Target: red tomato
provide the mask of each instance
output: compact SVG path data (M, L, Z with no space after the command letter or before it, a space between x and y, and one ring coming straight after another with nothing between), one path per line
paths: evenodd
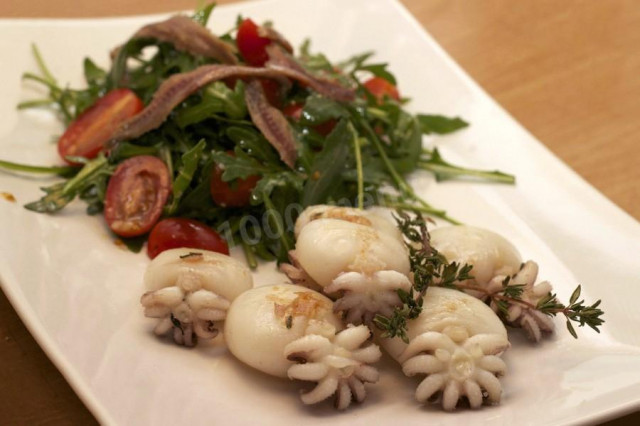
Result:
M133 91L126 89L116 89L107 93L82 113L72 122L58 141L58 151L61 157L70 164L76 164L65 159L68 156L78 156L88 158L96 157L118 126L141 111L144 107L142 102Z
M104 216L111 230L118 235L124 237L131 237L144 234L149 231L158 220L171 190L171 181L168 169L164 162L154 156L136 156L126 160L119 165L110 179L107 187L104 205Z
M396 86L391 83L385 79L380 77L373 77L363 83L363 85L380 103L386 95L391 98L400 101L400 96Z
M293 118L292 119L296 122L300 120L304 106L302 103L296 103L298 102L294 103L291 103L286 106L282 109L283 114L287 117Z
M155 225L149 235L147 249L148 256L152 259L165 250L176 248L190 248L208 250L228 255L229 251L227 243L218 233L208 226L195 220L183 218L168 218L160 221Z
M224 171L220 167L216 166L212 173L210 184L210 191L212 198L217 205L224 207L241 207L249 205L251 192L255 187L256 183L260 180L260 176L252 175L244 179L237 179L232 182L226 182L222 180L222 175ZM230 151L229 154L234 155Z
M249 18L243 20L239 26L236 38L236 42L239 52L248 64L254 66L263 66L269 57L265 49L271 43L270 39L259 35L259 27Z
M300 120L304 106L303 104L299 103L292 103L283 108L282 112L286 117L290 117L296 122ZM313 127L313 129L323 136L327 136L334 128L337 123L335 119L330 119Z

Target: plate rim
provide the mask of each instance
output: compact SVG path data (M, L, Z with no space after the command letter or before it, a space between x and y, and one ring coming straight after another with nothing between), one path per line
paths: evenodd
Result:
M43 325L22 293L18 291L19 284L13 273L4 273L11 270L4 260L0 258L0 285L7 298L30 333L51 361L65 378L78 397L101 424L116 424L109 411L96 396L87 382L79 373L69 359L64 356L59 346L46 331ZM399 0L377 0L386 2L394 6L403 19L412 26L465 85L485 101L490 103L536 142L550 160L565 173L569 174L581 184L581 189L598 198L598 202L602 204L613 214L617 215L616 220L622 220L625 226L637 227L640 223L605 196L565 163L533 135L491 96L457 63ZM38 26L43 24L64 26L69 25L86 25L97 21L102 24L148 20L166 17L186 10L170 12L110 17L82 18L0 18L0 26ZM640 406L640 394L636 399L623 402L617 406L564 424L582 424L586 421L594 423L622 416L638 410ZM283 3L289 0L246 0L228 4L218 5L216 9L223 8L228 9L241 7L248 4Z

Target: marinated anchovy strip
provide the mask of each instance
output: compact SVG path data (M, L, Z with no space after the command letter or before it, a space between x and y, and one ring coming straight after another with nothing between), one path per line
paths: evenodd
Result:
M254 123L264 136L278 152L283 162L293 169L297 156L296 141L287 120L284 116L281 111L271 105L268 101L259 80L253 80L248 83L245 90L245 99L248 111Z
M347 102L353 100L355 96L354 91L332 80L318 77L313 75L297 62L295 58L288 53L279 45L273 44L266 47L266 50L269 56L269 61L265 64L269 68L282 71L285 73L293 73L290 77L300 81L305 84L309 84L314 90L323 95L336 100ZM294 73L297 77L293 77Z
M151 38L163 42L171 43L178 50L214 59L225 64L237 64L236 50L232 44L222 40L189 17L181 15L176 15L164 21L150 24L139 29L130 39L138 39Z
M167 118L173 109L198 90L212 82L232 77L243 78L266 78L277 79L286 77L301 81L320 93L329 96L343 96L352 92L348 90L333 91L337 83L328 84L296 70L283 67L275 67L259 68L236 65L221 65L215 64L200 66L192 71L173 75L162 83L154 95L150 104L141 112L122 124L113 134L111 144L112 146L119 141L138 137L160 126Z
M266 38L272 41L278 45L282 48L288 53L293 54L294 50L292 46L287 39L270 25L263 25L258 27L258 35Z

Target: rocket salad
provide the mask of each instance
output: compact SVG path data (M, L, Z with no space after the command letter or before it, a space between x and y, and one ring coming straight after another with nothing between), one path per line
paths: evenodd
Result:
M103 214L110 229L131 246L139 245L150 235L149 255L155 256L163 246L176 247L176 240L195 245L199 227L242 247L251 267L260 259L284 261L293 245L293 222L305 207L316 204L377 205L411 209L455 223L454 219L417 196L404 177L417 170L431 171L439 181L461 177L513 184L513 176L495 171L472 170L449 164L436 149L423 149L422 135L451 133L469 125L462 118L410 113L387 64L372 62L373 53L365 53L334 64L324 54L312 52L308 40L297 51L269 24L259 25L250 19L239 17L233 29L217 37L205 28L213 5L198 10L192 17L178 16L143 27L113 51L110 68L102 68L87 57L84 61L85 89L72 89L60 85L45 65L39 50L33 49L42 74L25 73L23 78L41 83L49 90L46 98L22 103L18 108L53 107L67 127L57 146L65 166L35 167L0 161L0 167L31 172L51 172L66 179L42 190L46 195L24 207L37 212L55 213L77 197L86 202L88 214Z

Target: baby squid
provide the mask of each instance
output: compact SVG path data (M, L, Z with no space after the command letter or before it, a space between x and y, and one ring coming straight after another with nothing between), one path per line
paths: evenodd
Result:
M474 266L470 274L474 277L470 284L485 288L495 276L505 276L514 274L519 270L522 263L520 255L515 247L503 237L495 233L485 229L462 225L460 226L448 226L434 229L430 231L431 243L433 247L446 257L449 262L456 262L460 264L468 264ZM479 297L475 292L469 292Z
M518 272L509 277L510 284L522 286L522 293L519 298L527 304L513 303L509 305L505 318L506 323L511 326L523 329L526 333L528 338L535 342L539 342L545 334L553 333L555 327L552 317L541 312L535 308L540 300L550 294L552 287L548 281L544 281L536 284L538 272L538 266L536 262L532 261L526 261ZM488 285L488 290L498 292L502 290L503 282L507 277L498 276ZM491 306L496 312L500 311L498 306L492 299Z
M408 376L420 374L426 375L416 389L415 397L420 402L440 400L443 408L448 411L454 410L460 400L464 397L472 408L478 408L485 402L494 404L500 401L503 387L497 377L506 373L506 366L500 356L510 346L505 327L492 309L479 300L462 292L446 288L432 287L426 291L422 312L418 318L408 321L408 344L398 337L381 339L381 344L390 355L401 364L403 372Z
M206 339L214 338L218 334L217 323L224 320L231 301L243 292L253 287L252 277L249 269L240 262L224 254L200 249L180 248L164 251L151 261L144 275L144 284L147 291L141 298L146 316L160 319L153 332L160 336L171 332L176 343L188 346L195 345L197 338Z
M474 278L465 283L480 287L483 291L465 290L470 294L486 301L490 294L502 292L505 283L522 287L520 298L524 303L510 303L504 318L508 325L523 329L531 340L538 342L546 334L553 332L554 324L551 317L535 309L538 302L552 291L552 285L546 281L536 284L538 265L532 260L523 263L515 247L503 237L488 230L466 226L448 226L431 231L431 244L450 261L472 265L471 274ZM492 299L490 304L495 311L499 311L497 303Z
M376 383L379 375L377 369L371 365L378 361L381 355L379 347L369 341L371 332L365 325L343 327L341 319L333 311L333 302L322 294L298 285L284 284L254 288L242 294L233 301L228 311L224 331L225 339L231 353L242 362L258 370L273 376L308 381L317 383L313 390L300 395L304 404L316 404L334 395L336 409L346 409L353 400L361 403L366 397L365 383Z
M358 210L341 208L343 210L329 210L342 218L327 217L310 220L300 226L295 249L289 253L292 265L286 265L282 269L294 282L319 289L336 300L334 309L345 313L345 322L354 324L369 323L376 314L391 315L394 307L402 304L397 294L398 289L409 291L411 284L409 279L410 267L407 248L402 240L396 233L386 229L384 225L373 226L375 222ZM307 214L308 209L300 215L303 222L314 215ZM347 221L344 217L352 218ZM323 214L328 214L326 209Z

